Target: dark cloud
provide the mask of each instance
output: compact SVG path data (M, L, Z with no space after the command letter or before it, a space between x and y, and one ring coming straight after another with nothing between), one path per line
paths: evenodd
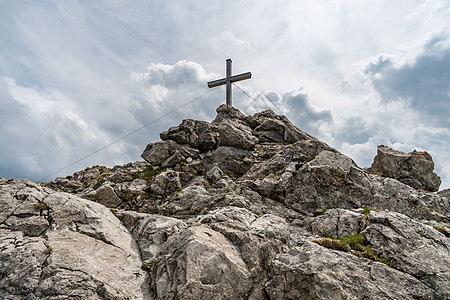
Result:
M321 136L320 128L324 123L329 124L333 123L333 119L332 115L331 110L325 109L319 109L312 106L309 102L308 97L306 94L299 91L294 91L287 93L282 96L282 102L288 110L286 114L290 120L302 129L312 134Z
M260 103L259 105L233 86L233 105L248 115L269 108L280 114L286 114L294 124L341 150L345 148L364 156L379 143L402 141L406 145L413 148L417 122L436 125L424 133L433 135L436 128L448 129L448 77L441 72L449 69L449 49L442 46L447 42L441 38L432 39L413 63L400 65L394 58L400 50L410 56L426 38L440 30L449 32L448 4L443 1L411 1L399 4L393 10L389 1L357 4L340 1L288 1L283 5L250 1L229 8L230 3L217 1L133 1L133 5L119 1L3 1L0 13L0 76L14 80L9 89L1 82L0 107L2 176L29 176L35 172L45 175L78 159L151 122L155 122L58 176L64 175L93 164L113 164L140 159L139 155L147 143L159 139L159 132L178 124L186 117L210 121L215 115L215 109L224 102L225 93L222 87L158 121L163 116L209 90L206 85L207 81L223 77L225 57L232 57L234 74L251 71L254 78L236 84ZM392 53L391 59L384 55L367 67L364 76L360 76L360 63L380 53ZM345 91L337 87L344 78L350 83ZM284 93L301 85L309 91ZM432 151L429 137L421 146ZM368 105L353 102L354 98L367 100ZM448 141L448 135L445 130L438 137ZM449 143L443 140L442 154ZM373 85L365 85L368 76ZM400 115L404 120L395 122ZM208 73L202 67L217 74Z
M375 130L360 116L350 116L348 117L344 117L342 121L344 125L335 130L333 136L337 141L350 143L351 144L363 144L367 142L371 136L373 136Z
M2 138L0 145L0 177L25 178L33 180L38 180L102 147L115 137L97 129L93 121L88 123L77 113L73 99L61 99L58 92L33 88L25 88L17 85L13 80L0 77L0 134ZM117 161L117 156L121 156L125 162L130 157L117 146L99 156L90 158L57 175L67 174L94 164L105 164Z
M397 67L390 59L380 57L377 62L370 64L365 71L370 74L372 82L384 102L399 101L405 101L408 105L408 107L422 113L428 120L434 124L442 126L450 126L450 118L447 117L450 110L450 48L440 49L436 49L436 43L434 42L427 45L424 49L424 53L418 56L413 63L406 63Z

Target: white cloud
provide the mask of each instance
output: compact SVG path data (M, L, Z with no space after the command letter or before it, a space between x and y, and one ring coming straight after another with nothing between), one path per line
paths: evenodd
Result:
M247 114L270 108L291 118L297 126L317 136L355 158L360 165L369 165L376 152L376 145L383 143L403 147L406 152L411 147L420 147L435 154L437 168L448 178L442 166L448 166L448 135L449 121L444 112L449 111L448 62L450 43L450 6L446 0L421 1L415 0L398 3L384 0L374 2L348 1L257 1L135 1L131 4L118 1L75 2L50 0L29 2L12 1L3 3L0 13L0 68L1 124L14 124L2 129L2 137L9 141L1 146L1 176L29 176L29 170L54 170L146 124L207 91L206 81L224 77L226 56L232 57L234 73L252 71L252 80L240 82L238 86L262 104L256 104L238 89L233 87L233 104ZM137 159L147 142L157 140L159 132L179 123L182 118L212 119L215 115L215 108L224 102L224 89L220 88L214 92L113 146L103 154L69 171L100 163L111 164ZM44 150L55 143L61 147L49 153ZM450 188L450 178L444 186Z

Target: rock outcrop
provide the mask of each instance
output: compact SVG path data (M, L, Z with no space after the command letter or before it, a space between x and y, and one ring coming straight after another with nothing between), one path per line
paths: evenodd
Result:
M222 105L214 122L188 120L160 134L162 141L149 144L142 155L145 161L109 168L96 166L41 185L27 181L2 179L0 183L0 297L7 299L334 299L445 299L450 297L450 197L447 191L435 193L424 187L424 171L407 175L423 185L413 187L386 174L360 168L352 160L326 144L293 126L286 118L267 111L248 116L229 106ZM386 160L376 159L378 166Z
M12 180L0 179L0 299L142 299L147 297L147 274L142 270L139 249L127 230L108 208L100 204L65 193L56 192L25 180Z
M412 187L418 189L422 189L434 192L438 191L441 183L441 179L437 174L433 172L434 168L434 163L430 154L426 152L419 152L415 150L409 153L402 152L383 145L380 145L377 150L377 154L372 165L369 169L370 172L378 175L395 179Z

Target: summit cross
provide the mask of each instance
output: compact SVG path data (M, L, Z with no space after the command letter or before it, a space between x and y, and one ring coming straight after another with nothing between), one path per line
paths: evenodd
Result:
M232 89L231 85L234 81L235 82L251 78L251 72L244 73L237 75L231 76L232 70L232 60L227 58L226 63L226 77L218 80L207 82L209 88L210 88L226 84L226 104L232 106Z

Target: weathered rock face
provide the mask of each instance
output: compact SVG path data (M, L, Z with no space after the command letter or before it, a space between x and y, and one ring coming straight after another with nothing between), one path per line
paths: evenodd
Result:
M174 141L179 144L186 144L199 149L203 152L216 148L218 144L218 135L216 127L212 125L207 122L188 119L182 122L179 126L170 128L169 130L161 133L160 135L161 139L165 141L169 140Z
M0 184L0 250L0 298L5 299L63 299L67 298L88 299L142 299L147 297L146 273L141 269L141 261L138 248L127 230L120 222L105 206L64 193L58 193L28 181L22 180L13 181L1 179Z
M415 150L409 153L405 153L382 145L377 148L377 154L372 165L369 170L371 172L378 175L395 179L412 187L418 189L422 189L434 192L438 190L441 183L441 179L437 174L433 172L434 168L434 163L430 154L426 152L419 152Z
M326 144L294 127L286 118L267 111L248 117L230 106L222 105L212 123L187 120L160 135L163 141L149 144L142 155L146 161L108 168L96 166L40 186L26 181L2 180L0 194L0 297L7 299L56 299L73 297L92 299L445 299L450 297L450 199L448 191L426 192L423 187L416 189L386 175L381 176L360 168L349 158ZM79 196L73 196L53 190L70 192ZM409 175L420 177L420 172Z

